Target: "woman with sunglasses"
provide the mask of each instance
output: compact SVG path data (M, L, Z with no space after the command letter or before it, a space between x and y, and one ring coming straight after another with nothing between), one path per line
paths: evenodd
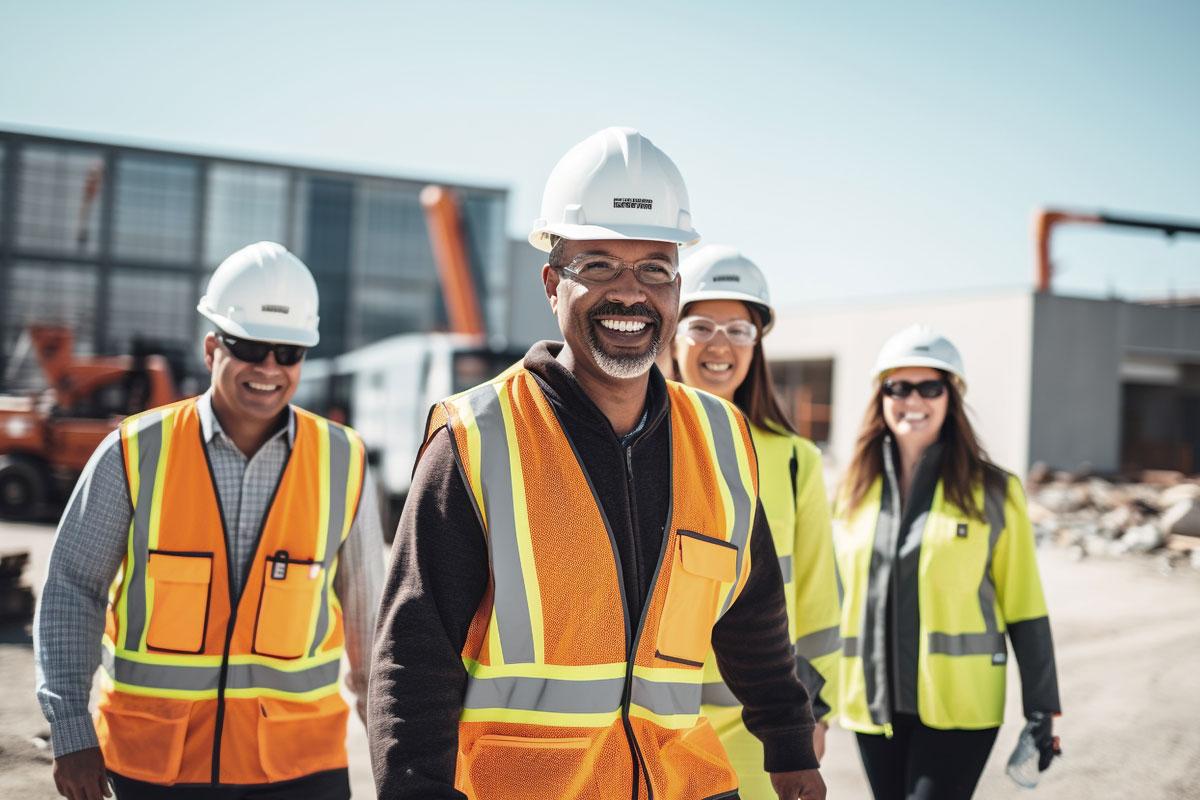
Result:
M920 325L895 334L884 346L874 368L875 387L835 509L834 529L839 571L844 584L839 712L843 725L856 733L861 757L876 800L971 798L1003 720L1008 637L1019 663L1027 728L1038 748L1041 771L1058 752L1050 721L1060 710L1052 639L1035 556L1035 546L1020 480L990 463L969 421L963 401L966 382L960 353L949 340Z
M797 672L813 700L815 750L821 758L837 673L839 605L828 504L819 449L797 434L776 399L760 341L775 319L762 271L734 248L710 245L700 248L682 263L681 312L673 348L675 372L683 382L734 402L749 419L759 465L760 495L782 570L788 604L788 629L796 651ZM739 776L739 795L746 800L774 800L776 794L764 766L764 747L743 725L741 707L723 683L711 656L706 665L703 712L716 730Z

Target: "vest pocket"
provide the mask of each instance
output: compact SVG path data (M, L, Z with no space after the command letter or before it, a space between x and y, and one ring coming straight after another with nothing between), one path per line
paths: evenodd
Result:
M171 784L177 779L181 767L185 740L192 702L179 700L152 700L120 698L114 702L100 705L99 714L99 730L106 767L128 778L160 784ZM124 707L127 702L145 705L149 702L154 708Z
M344 745L349 711L349 707L337 694L309 703L297 703L269 698L260 698L257 732L259 760L268 779L273 782L291 779L331 769L346 767L347 759Z
M148 649L181 653L200 653L203 649L209 609L212 567L212 552L196 552L192 553L150 550L146 576L153 581L153 597L146 642Z
M592 741L585 737L527 737L491 734L478 737L464 756L463 770L467 779L466 793L473 798L520 797L529 800L598 800L601 796L594 782L592 765L588 763Z
M282 551L266 558L261 595L255 625L253 653L284 659L294 659L305 655L317 595L323 585L324 569L320 564L311 560L292 560Z
M657 656L664 660L702 668L711 644L711 630L717 616L722 584L735 582L737 566L737 547L727 542L682 529L675 536L676 544L667 594L657 636Z

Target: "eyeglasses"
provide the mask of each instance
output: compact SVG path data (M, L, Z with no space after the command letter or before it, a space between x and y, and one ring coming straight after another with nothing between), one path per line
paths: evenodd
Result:
M907 398L915 390L922 398L933 399L941 396L946 390L946 381L939 379L932 379L915 383L903 380L895 381L885 380L882 387L883 393L894 398Z
M263 362L269 353L274 352L276 364L285 367L292 366L300 362L304 358L307 348L300 345L264 342L237 338L220 331L216 337L235 358L246 363L259 364Z
M677 266L668 260L658 258L642 260L632 264L611 256L595 254L581 254L573 259L566 265L557 268L586 283L606 283L612 281L625 269L632 270L637 280L642 284L655 286L671 283L677 275Z
M699 316L688 316L679 321L677 329L677 336L685 336L697 344L703 344L713 339L718 332L723 332L731 345L738 346L752 346L758 339L758 329L754 323L744 320L734 320L720 325L710 318Z

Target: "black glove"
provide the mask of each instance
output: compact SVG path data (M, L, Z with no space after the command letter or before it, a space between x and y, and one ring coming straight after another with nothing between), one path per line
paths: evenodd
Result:
M1046 771L1055 756L1061 756L1062 752L1059 739L1053 735L1052 724L1053 718L1051 714L1044 712L1032 712L1028 718L1025 730L1029 733L1039 752L1038 772Z

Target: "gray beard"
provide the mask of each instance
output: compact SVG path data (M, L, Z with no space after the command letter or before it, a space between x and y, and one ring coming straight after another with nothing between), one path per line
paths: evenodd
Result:
M655 362L661 346L661 341L656 328L656 333L646 351L641 355L620 357L611 355L605 352L594 330L589 330L589 348L595 362L605 374L616 379L628 379L638 377L646 373Z

